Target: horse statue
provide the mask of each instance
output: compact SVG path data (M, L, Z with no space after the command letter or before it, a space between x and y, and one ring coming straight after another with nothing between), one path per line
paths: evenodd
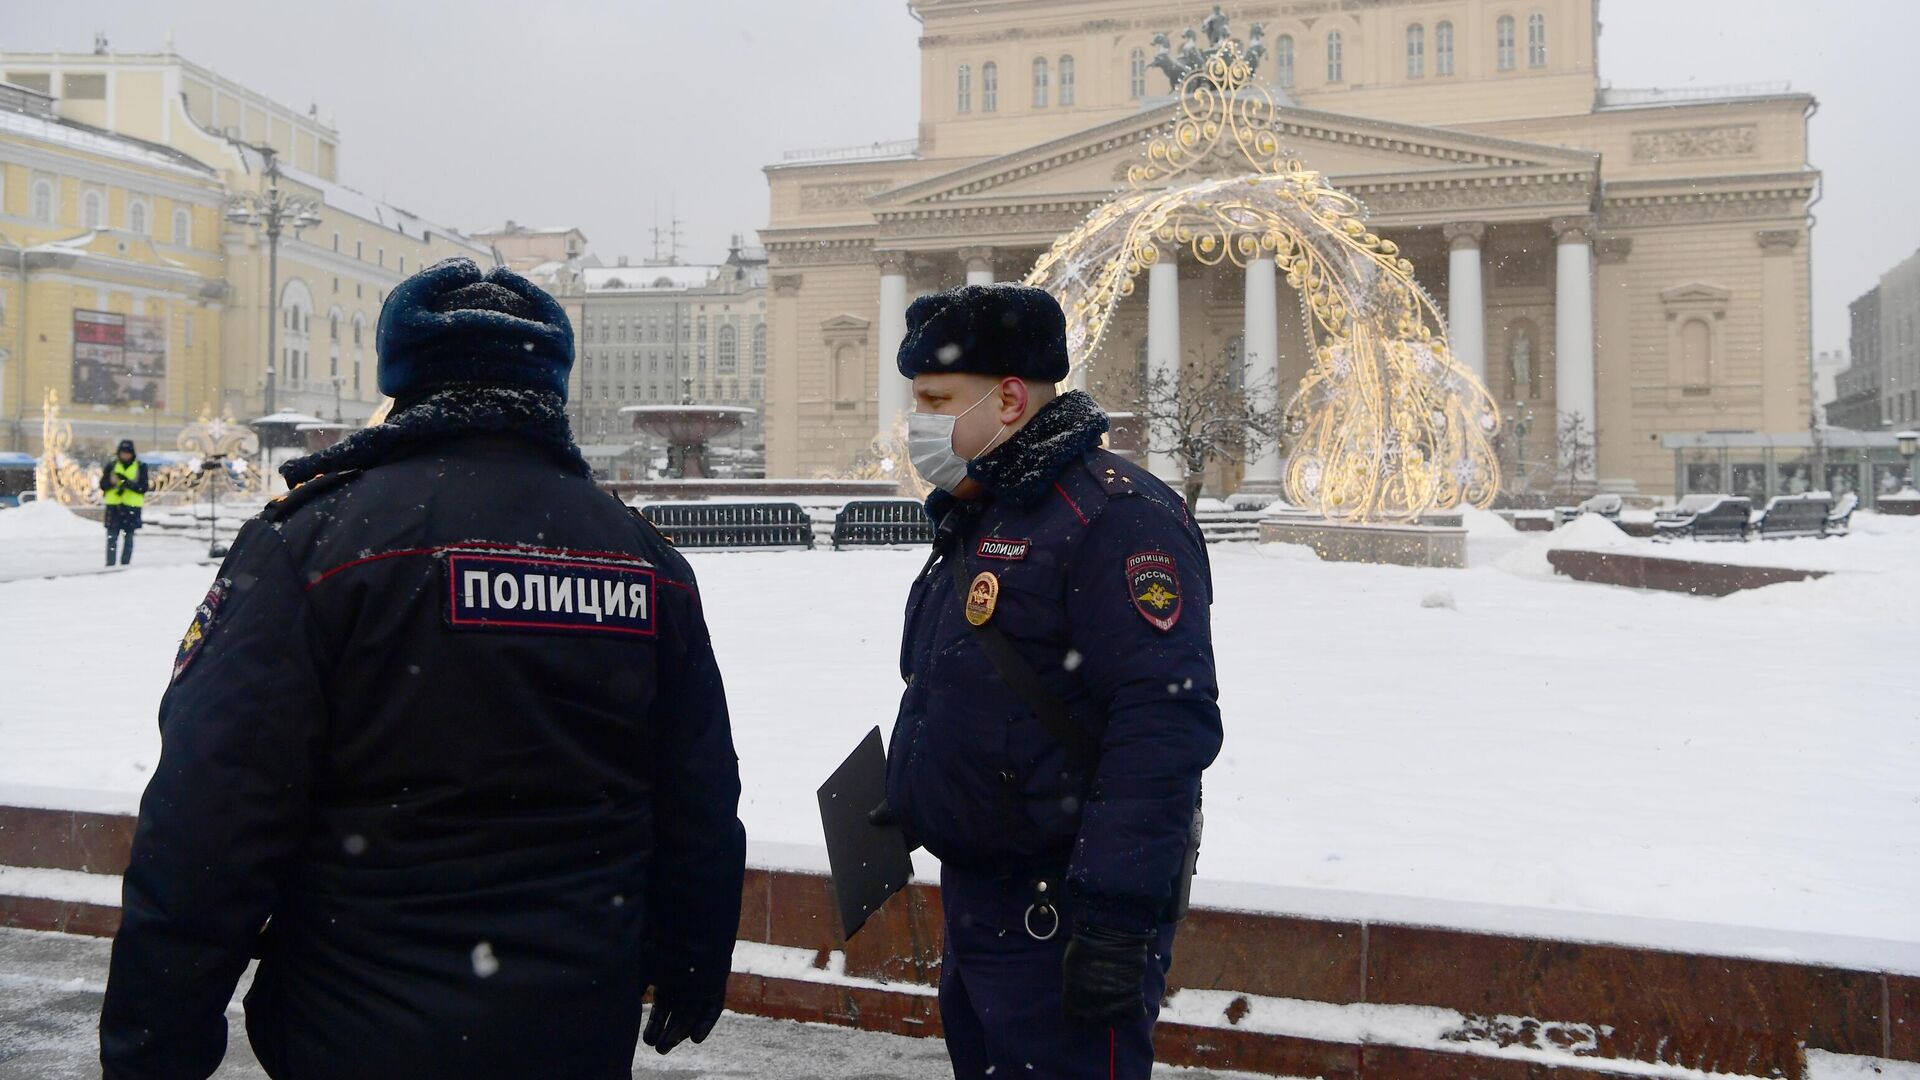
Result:
M1163 32L1157 32L1152 37L1152 43L1156 48L1156 52L1148 65L1163 72L1168 79L1170 92L1177 92L1182 82L1192 69L1183 65L1172 56L1169 36Z

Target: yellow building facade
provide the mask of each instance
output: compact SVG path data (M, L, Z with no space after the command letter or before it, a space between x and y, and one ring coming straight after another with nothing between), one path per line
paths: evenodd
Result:
M908 403L892 364L911 296L964 282L1019 278L1052 243L1126 183L1126 171L1178 113L1165 67L1177 67L1189 31L1201 51L1218 35L1261 55L1256 78L1282 105L1275 125L1291 153L1367 206L1371 227L1400 246L1447 318L1451 342L1503 406L1500 448L1511 491L1587 486L1652 494L1672 492L1674 467L1664 434L1711 431L1805 432L1810 416L1810 207L1820 179L1805 157L1812 97L1773 86L1671 94L1603 89L1597 64L1598 0L1383 0L1361 5L1299 0L1219 5L1180 5L1158 0L917 0L922 70L919 138L848 153L795 154L770 168L769 474L794 476L843 470ZM1310 361L1297 293L1233 267L1176 262L1158 282L1160 333L1151 335L1147 274L1089 367L1088 385L1110 410L1130 408L1130 390L1151 367L1254 363L1287 394ZM1259 476L1220 470L1211 490L1272 486L1278 464L1266 462ZM1246 164L1223 157L1192 176L1236 175Z
M81 450L93 453L125 436L170 446L180 427L205 411L249 419L264 412L269 356L275 371L275 407L360 424L378 407L373 333L386 292L406 276L439 259L462 254L488 266L496 260L490 246L337 182L339 140L332 128L173 54L102 53L0 55L0 236L0 294L7 297L0 332L12 330L0 398L16 449L38 449L40 404L47 387L58 390ZM113 343L74 339L117 333L78 313L98 310L132 319L116 332L135 337L140 348L120 347L122 365L150 367L153 338L148 307L169 319L164 405L147 408L150 382L128 375L139 400L96 402L87 397L111 397L97 372ZM281 192L315 201L320 224L280 237L277 279L270 289L269 246L263 230L230 221L226 211L235 197L265 194L267 150L279 159ZM31 327L8 323L23 265Z

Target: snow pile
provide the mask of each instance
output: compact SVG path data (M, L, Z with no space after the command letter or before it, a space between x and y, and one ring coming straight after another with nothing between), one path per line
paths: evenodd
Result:
M103 533L102 525L85 519L73 513L59 503L50 501L33 501L20 506L0 511L0 545L17 542L80 539L92 541L101 540ZM0 546L0 560L7 558L7 549Z
M1627 551L1636 549L1637 543L1617 526L1603 517L1593 514L1583 514L1565 526L1530 541L1493 560L1492 565L1505 572L1530 577L1554 577L1555 572L1547 557L1553 550ZM1657 554L1658 550L1648 543L1646 554Z

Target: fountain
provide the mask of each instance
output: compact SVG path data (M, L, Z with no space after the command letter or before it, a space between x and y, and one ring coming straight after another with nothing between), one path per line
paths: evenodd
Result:
M668 447L668 476L691 480L708 478L703 463L707 445L714 437L739 431L754 413L754 409L743 407L693 404L689 402L677 405L644 405L623 407L620 411L633 417L633 430L665 442Z

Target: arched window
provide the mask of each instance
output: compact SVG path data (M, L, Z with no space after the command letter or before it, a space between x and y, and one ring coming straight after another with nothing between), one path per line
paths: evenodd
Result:
M1144 49L1135 47L1129 55L1129 80L1130 96L1134 99L1143 98L1146 93L1147 71L1147 57Z
M1437 76L1450 76L1455 73L1454 56L1454 27L1450 21L1442 21L1436 25L1434 39L1434 71Z
M1529 16L1528 27L1528 60L1530 68L1540 68L1546 66L1547 60L1546 28L1544 14L1535 13Z
M1498 71L1510 71L1515 69L1515 21L1512 16L1501 16L1496 22L1496 60Z
M174 211L172 219L172 243L177 246L188 246L191 242L191 214L186 210L182 208Z
M138 235L145 235L148 230L148 211L144 202L130 200L128 206L128 230Z
M1295 43L1291 34L1283 35L1276 41L1273 54L1275 65L1276 78L1279 86L1290 89L1295 85Z
M329 313L329 340L337 344L340 340L340 312L336 309Z
M972 75L970 65L963 64L958 67L956 78L956 107L958 113L967 113L971 112L972 90Z
M1407 27L1406 42L1406 73L1409 78L1419 78L1425 75L1425 27L1417 23Z
M716 367L718 375L732 375L737 373L737 348L735 328L730 324L723 324L718 329L716 336Z
M310 327L313 302L311 292L301 280L295 279L286 283L282 290L281 305L282 324L281 345L283 377L291 381L304 381L307 377L307 358L310 347Z
M53 186L49 181L39 180L32 185L32 216L37 220L44 222L54 222L54 197Z
M1049 76L1047 59L1037 56L1032 62L1032 105L1035 109L1048 107L1048 90Z
M1327 83L1340 83L1344 81L1343 46L1343 36L1338 30L1328 33L1326 45L1327 53Z
M1075 104L1075 61L1071 55L1062 55L1058 61L1059 85L1058 103L1062 106L1071 106Z
M983 112L997 112L997 63L989 62L983 65L981 73L981 103Z
M98 192L88 191L83 198L83 226L87 228L97 228L101 226L103 215L103 199Z
M754 324L751 340L751 358L752 370L754 374L764 374L766 369L767 349L767 328L765 322Z
M1712 383L1712 339L1711 328L1705 319L1695 318L1687 321L1681 329L1681 382L1683 387L1696 390L1710 387Z

